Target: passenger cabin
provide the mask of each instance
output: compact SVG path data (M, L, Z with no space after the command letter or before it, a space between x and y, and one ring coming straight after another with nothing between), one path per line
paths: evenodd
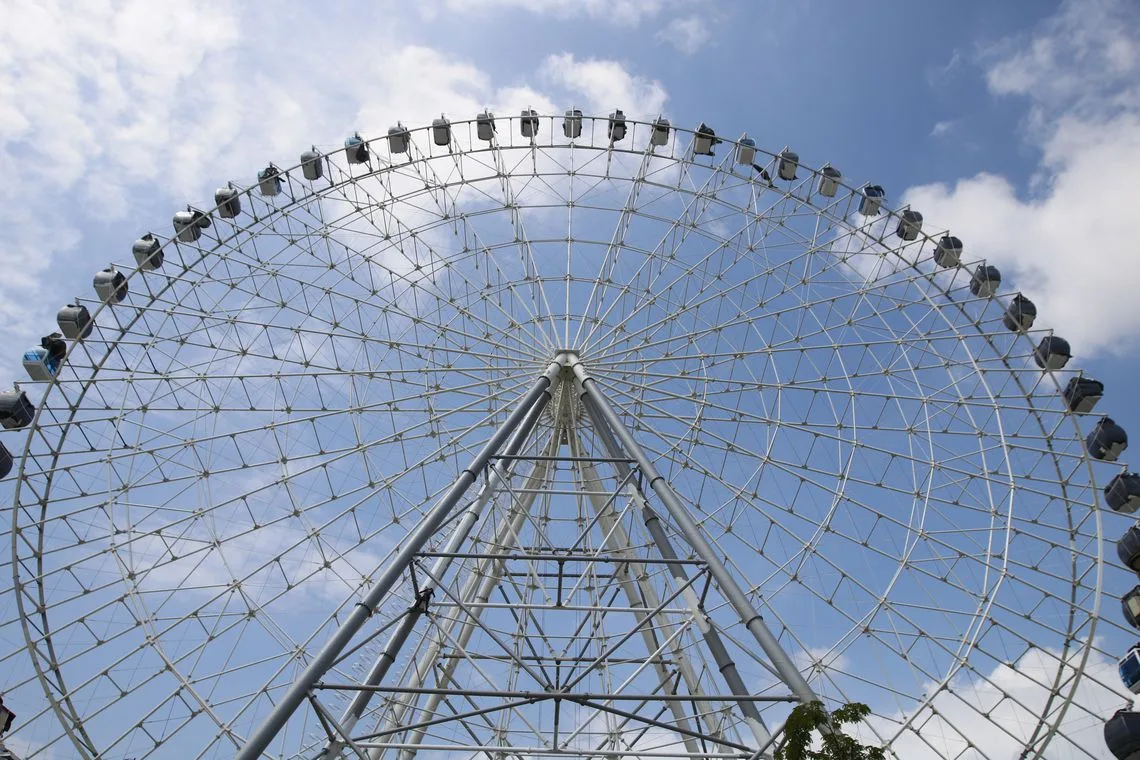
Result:
M80 304L73 303L61 308L57 313L57 322L64 337L70 340L79 340L87 337L93 329L93 320L87 308Z
M408 152L410 145L410 134L407 128L401 122L397 122L397 125L393 126L388 129L388 142L391 154L403 154Z
M1 441L0 443L0 479L2 479L10 473L14 465L14 457Z
M278 195L281 191L282 187L282 181L281 172L274 164L270 164L265 168L258 172L257 178L260 192L262 196L270 197Z
M1034 360L1038 367L1047 370L1058 370L1063 368L1071 358L1071 349L1068 341L1058 336L1045 336L1040 342L1034 352Z
M789 149L785 149L778 155L778 174L781 179L788 181L792 181L796 179L796 173L798 166L799 158L798 154Z
M8 430L23 428L32 422L35 414L35 407L23 391L14 390L6 392L0 392L0 426Z
M100 300L111 304L123 301L127 294L128 288L126 277L111 265L95 274L93 281L93 287Z
M1118 557L1124 566L1135 572L1140 573L1140 526L1132 525L1117 542L1117 551Z
M1093 430L1086 438L1086 444L1089 454L1099 460L1112 462L1117 460L1119 456L1127 447L1127 435L1123 428L1118 425L1110 418L1105 415L1097 424Z
M820 195L830 198L835 197L839 188L839 183L842 177L841 172L829 164L825 164L820 171L820 177L818 187L818 191Z
M164 262L164 253L160 243L149 231L132 244L132 254L139 269L145 271L151 271L161 268Z
M917 239L922 229L923 217L921 213L909 209L902 211L895 231L897 236L904 241L913 241Z
M176 212L173 216L172 223L178 240L184 242L194 242L201 238L202 230L211 227L210 218L203 212L188 206L186 210Z
M1031 329L1037 314L1036 306L1028 299L1018 292L1007 306L1003 320L1005 327L1009 330L1015 332L1023 332Z
M650 143L655 146L664 146L668 144L671 126L669 120L663 117L659 117L654 121L650 137Z
M370 152L367 144L358 133L355 133L345 140L344 146L346 159L349 164L362 164L370 162Z
M1140 474L1123 472L1113 477L1103 491L1106 503L1113 511L1130 515L1140 509Z
M222 218L234 218L239 215L241 211L240 192L231 185L215 190L214 198L217 208L218 215Z
M756 142L745 134L738 139L737 143L736 156L735 160L737 164L750 167L755 162L756 150Z
M1092 411L1103 396L1104 390L1104 384L1092 378L1073 377L1068 382L1062 394L1069 412L1088 413Z
M539 125L538 112L531 108L521 110L520 117L520 132L523 137L532 139L537 136L539 129Z
M58 372L66 353L66 343L59 332L41 338L41 346L31 348L24 352L22 363L29 376L33 381L44 382L50 382Z
M494 114L489 111L485 111L477 115L476 120L477 129L476 130L478 139L485 141L491 141L494 137L496 129Z
M944 268L958 267L963 249L963 245L961 240L954 236L946 235L939 239L936 245L933 257L937 265Z
M438 118L433 120L432 127L433 142L436 146L445 147L450 146L451 140L451 127L450 122L443 114Z
M627 127L626 117L621 109L615 109L615 111L609 115L607 135L611 143L623 140L626 137Z
M720 142L715 135L715 131L706 124L702 122L695 131L693 146L694 155L701 155L714 156L713 147Z
M1140 629L1140 586L1139 584L1121 598L1122 610L1126 622L1134 628Z
M1113 755L1119 760L1140 760L1140 713L1128 707L1118 710L1104 725L1104 736L1105 744Z
M320 179L323 175L324 167L323 156L314 146L312 149L305 151L300 154L300 159L303 177L307 180L312 181Z
M581 110L577 109L567 109L564 114L563 127L564 136L569 139L575 139L581 136L583 115Z
M979 264L972 276L970 284L970 290L973 295L979 297L991 297L996 293L1001 281L1001 274L997 267L991 265Z
M1130 648L1126 654L1118 660L1118 671L1122 682L1133 694L1140 694L1140 642Z
M862 190L862 197L859 210L860 214L867 216L874 216L878 214L885 196L885 191L883 187L879 185L867 185Z

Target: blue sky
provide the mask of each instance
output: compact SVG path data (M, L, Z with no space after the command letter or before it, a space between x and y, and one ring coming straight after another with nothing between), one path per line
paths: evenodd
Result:
M725 136L748 134L770 150L789 145L811 166L831 162L856 186L869 181L885 186L892 207L912 200L931 228L948 228L964 239L969 257L985 256L1042 309L1039 323L1073 339L1074 361L1109 387L1101 408L1140 438L1140 410L1131 396L1140 373L1140 311L1131 307L1140 276L1130 223L1135 204L1131 179L1140 173L1140 10L1127 1L906 3L900 2L676 2L672 0L588 0L560 5L518 0L425 0L415 3L345 3L329 8L298 2L259 7L216 1L156 9L151 2L91 2L79 8L48 0L16 2L0 34L0 162L8 177L0 193L0 356L0 389L23 378L21 351L55 328L54 312L74 295L90 296L92 273L113 261L126 264L133 239L146 230L168 235L171 214L189 203L209 208L213 190L231 179L247 186L267 160L290 166L307 146L335 147L354 130L373 137L398 120L419 126L441 113L466 119L486 105L508 114L530 104L544 113L575 105L590 113L622 108L633 117L667 116L682 127L705 121ZM1128 576L1116 570L1108 579L1124 591Z
M471 105L531 101L596 110L662 111L679 123L706 121L727 135L747 131L766 147L792 146L810 163L832 162L857 183L870 180L886 186L891 203L904 202L908 188L945 183L923 194L928 224L951 228L965 240L968 253L987 256L1042 306L1041 323L1088 340L1073 343L1077 360L1113 390L1127 388L1136 373L1136 317L1108 304L1103 294L1123 295L1140 280L1128 263L1126 175L1136 142L1119 135L1139 111L1128 77L1136 72L1137 13L1122 1L1080 4L969 2L917 8L889 3L582 3L551 9L514 1L434 0L408 7L344 4L318 19L304 6L244 11L223 3L155 16L142 3L92 5L77 14L52 3L19 4L0 65L0 82L11 95L0 108L0 148L10 176L0 213L5 229L0 256L10 276L0 286L0 378L20 379L19 350L52 328L54 310L73 294L88 292L90 272L122 257L139 231L168 228L170 214L187 202L205 204L223 179L250 177L268 159L288 162L305 143L335 144L353 129L377 133L397 119L419 124L441 110L460 116ZM1119 164L1101 166L1104 180L1120 182L1120 194L1101 191L1109 204L1047 204L1062 180L1086 181L1076 162L1100 143ZM1117 71L1107 70L1083 27L1109 26L1118 40ZM981 175L1007 183L997 206L976 186L955 194L956 184ZM1110 400L1111 410L1125 426L1140 430L1140 413ZM1054 281L1073 265L1078 256L1087 276ZM1110 226L1081 247L1085 227ZM1036 72L1037 79L1009 75L1011 65ZM1058 136L1068 118L1080 128ZM1062 92L1065 81L1086 97Z

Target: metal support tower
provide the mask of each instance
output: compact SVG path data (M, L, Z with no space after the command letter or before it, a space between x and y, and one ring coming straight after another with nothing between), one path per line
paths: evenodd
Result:
M747 758L767 753L775 740L764 719L765 704L814 700L814 693L681 501L574 351L560 351L442 498L403 541L365 596L238 752L238 760L261 758L279 732L303 719L298 710L307 700L322 734L307 757L412 760L422 753L457 752L497 758L571 755L603 759L633 753L648 757ZM339 665L369 650L364 645L383 629L389 631L386 642L358 680L344 677ZM369 622L395 590L413 588L412 602L396 617ZM759 646L763 659L742 647L744 634ZM718 602L715 616L705 609L711 595ZM638 419L632 430L653 433ZM648 495L665 510L659 515Z

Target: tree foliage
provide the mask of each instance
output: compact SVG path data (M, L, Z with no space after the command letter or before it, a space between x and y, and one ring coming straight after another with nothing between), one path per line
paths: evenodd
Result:
M821 701L813 701L795 707L788 718L784 730L784 744L775 751L775 760L887 760L884 748L867 746L843 732L843 725L859 723L870 714L870 707L861 703L849 703L828 714ZM820 737L819 750L813 749L813 734L818 732Z

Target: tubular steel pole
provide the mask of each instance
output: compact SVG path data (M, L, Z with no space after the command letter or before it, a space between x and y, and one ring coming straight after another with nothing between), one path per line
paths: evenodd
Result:
M434 578L443 578L499 484L504 481L518 459L498 459L476 498L465 511L450 536L441 556L435 561L431 574ZM420 594L391 635L364 682L365 687L380 685L417 622L427 610L435 584L430 582L421 588ZM532 432L544 408L544 404L535 403L508 442L504 451L509 458L516 455ZM358 692L340 719L340 727L347 732L353 729L366 708L374 692L365 689ZM333 740L321 756L322 760L331 760L340 756L345 745L344 740Z
M685 589L685 597L692 611L697 626L730 692L740 698L737 703L756 741L762 746L771 742L771 735L754 702L748 699L751 695L716 628L708 617L699 598L688 584L688 577L684 568L678 562L668 562L668 569L680 586ZM678 560L676 552L656 513L648 503L630 473L629 465L622 459L622 451L591 397L583 395L583 404L595 427L595 432L614 461L619 475L627 482L635 500L641 508L643 522L663 559ZM711 711L708 717L712 720Z
M444 524L448 516L494 455L524 419L535 404L545 405L550 399L549 387L562 369L564 359L560 354L520 399L507 419L458 477L447 493L404 540L395 556L362 601L358 602L345 621L314 658L235 756L235 760L256 760L285 725L315 684L325 673L389 592L422 547Z
M581 384L584 397L594 400L594 407L638 465L651 487L663 503L685 540L706 564L718 587L764 652L780 677L803 704L819 699L770 630L757 610L720 559L676 494L610 406L603 393L575 355L571 360L573 372Z

